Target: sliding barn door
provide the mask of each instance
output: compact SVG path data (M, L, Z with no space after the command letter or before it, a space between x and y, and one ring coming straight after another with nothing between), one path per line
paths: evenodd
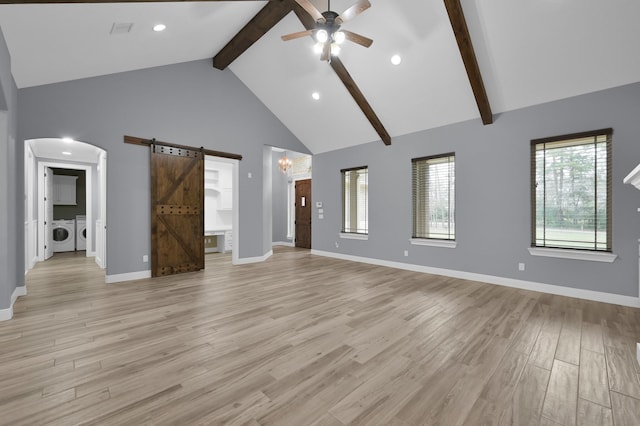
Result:
M199 151L151 144L151 208L152 277L200 270L204 268L204 154Z

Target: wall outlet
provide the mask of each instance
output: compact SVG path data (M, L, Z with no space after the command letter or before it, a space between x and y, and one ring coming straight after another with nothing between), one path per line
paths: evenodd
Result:
M335 245L335 247L338 248L339 246L339 244L336 240Z
M324 215L323 214L319 214L318 217L318 219L323 219L324 217Z
M407 257L408 255L408 250L404 250L404 256Z
M524 271L525 269L525 263L519 263L518 266L518 270L520 271Z
M252 177L252 173L250 172L248 172L248 178L251 179Z
M148 255L143 255L142 260L145 263L149 262L148 261Z

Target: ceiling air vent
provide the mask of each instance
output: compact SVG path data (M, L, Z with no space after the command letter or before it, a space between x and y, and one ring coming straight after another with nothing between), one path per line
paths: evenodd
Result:
M117 23L113 23L110 33L112 35L125 34L130 32L134 24L132 23L119 23L115 22Z

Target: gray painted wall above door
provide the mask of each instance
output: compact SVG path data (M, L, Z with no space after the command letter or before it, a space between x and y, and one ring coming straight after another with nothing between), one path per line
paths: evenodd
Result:
M149 270L149 266L141 258L150 253L149 168L149 148L124 144L123 135L152 138L184 145L196 146L243 155L239 172L239 218L240 258L263 257L265 247L272 243L263 244L262 192L263 168L263 145L268 144L303 152L309 151L229 70L221 71L212 68L210 59L23 89L19 89L19 139L67 136L93 144L107 151L109 157L107 179L107 276Z

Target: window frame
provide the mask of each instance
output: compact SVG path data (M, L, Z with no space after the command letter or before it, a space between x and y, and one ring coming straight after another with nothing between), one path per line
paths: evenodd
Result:
M357 225L356 227L356 231L346 230L346 216L345 183L346 173L361 170L366 170L367 176L367 191L366 195L367 201L367 207L368 205L368 183L369 169L368 165L341 169L341 187L342 209L341 228L340 235L342 238L355 239L367 239L369 233L368 208L366 210L366 232L357 232Z
M530 200L531 208L531 245L529 251L532 255L569 258L584 260L595 260L599 257L609 259L609 257L614 256L611 260L599 260L602 261L612 261L616 258L613 254L612 227L613 218L612 211L613 174L612 149L612 128L594 130L530 140L530 184L531 196ZM559 142L568 142L579 139L594 138L593 144L597 143L596 137L606 136L606 178L606 225L606 249L598 249L596 240L593 248L559 246L555 245L538 245L537 241L536 214L536 165L536 148L540 145ZM597 197L597 184L594 192ZM594 175L597 182L597 175L594 171ZM568 146L576 146L581 144L577 144Z
M456 155L454 151L446 153L421 157L411 159L412 168L411 172L412 186L412 232L410 242L415 245L430 245L439 247L456 248L456 237L455 224L457 198L454 184L453 202L454 210L453 215L449 215L449 227L453 221L454 227L453 238L442 238L417 236L417 232L416 191L415 167L417 167L417 163L425 163L431 160L453 158L454 180L455 178ZM425 182L425 187L427 194L429 189ZM448 202L451 206L451 198L448 196ZM451 161L446 162L451 164Z

